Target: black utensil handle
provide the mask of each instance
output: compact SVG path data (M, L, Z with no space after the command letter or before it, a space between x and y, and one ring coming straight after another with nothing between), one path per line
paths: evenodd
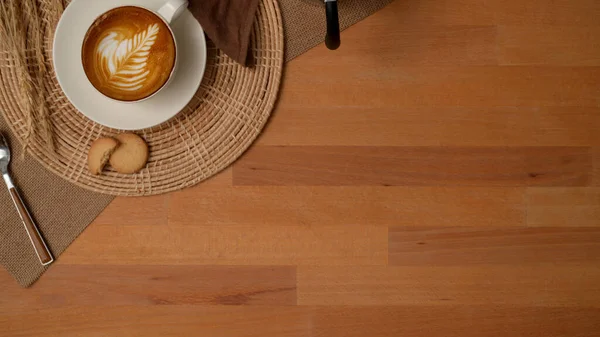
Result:
M338 9L338 5L336 0L330 1L325 2L326 7L327 27L327 33L325 41L326 45L330 50L338 49L341 43L340 36L340 30Z

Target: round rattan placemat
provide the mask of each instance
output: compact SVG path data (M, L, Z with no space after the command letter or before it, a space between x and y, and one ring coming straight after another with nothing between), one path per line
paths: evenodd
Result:
M35 136L30 140L29 153L54 173L81 187L100 193L124 196L154 195L181 189L199 183L229 166L249 147L262 130L274 106L278 92L284 58L282 22L277 0L261 0L251 35L252 66L246 68L233 61L209 42L206 72L200 88L192 100L180 114L171 120L158 126L137 132L148 142L151 152L147 167L137 174L131 175L120 174L108 168L101 176L92 176L87 170L87 151L94 140L102 136L112 136L120 132L92 122L77 111L63 94L53 73L46 78L47 96L55 138L56 150L54 154L47 149L40 138ZM22 140L25 135L25 114L19 105L19 82L10 58L5 54L0 56L0 104L4 110L5 117L16 135ZM51 40L49 36L44 53L51 56ZM47 57L49 68L52 61Z

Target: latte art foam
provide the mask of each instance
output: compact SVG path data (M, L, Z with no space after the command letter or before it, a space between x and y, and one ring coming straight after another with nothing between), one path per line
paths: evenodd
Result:
M174 65L175 57L175 48L173 39L169 30L165 23L153 13L138 7L127 6L113 9L97 19L87 33L82 50L82 58L85 72L93 85L101 92L107 96L118 100L131 101L142 99L151 95L158 90L168 81Z
M102 69L95 70L101 72L108 85L114 88L129 91L135 91L141 89L146 81L150 72L148 69L148 60L151 48L155 41L160 27L156 24L152 24L145 30L137 34L132 38L119 40L119 33L112 32L99 43L97 50L97 56L98 62L94 63Z

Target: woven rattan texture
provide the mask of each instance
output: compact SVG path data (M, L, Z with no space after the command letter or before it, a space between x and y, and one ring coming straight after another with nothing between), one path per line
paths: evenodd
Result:
M109 169L101 176L92 176L87 169L87 152L91 143L98 137L116 135L119 131L102 126L86 118L71 105L61 90L53 73L46 79L47 98L55 135L56 154L49 152L41 139L34 137L30 145L30 153L52 172L83 188L110 195L131 196L154 195L181 189L199 183L227 167L247 149L262 130L274 106L280 84L284 54L282 22L277 0L261 0L251 36L253 64L250 68L243 67L233 61L209 42L206 73L199 90L184 110L173 119L156 127L137 132L149 143L151 153L147 167L138 174L124 175ZM5 110L5 116L11 128L19 138L23 138L26 127L23 108L19 105L19 80L9 53L1 52L0 57L0 104ZM50 68L52 34L48 30L44 52Z

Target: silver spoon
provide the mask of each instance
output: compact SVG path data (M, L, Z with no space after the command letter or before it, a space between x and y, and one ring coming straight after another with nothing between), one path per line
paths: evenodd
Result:
M47 265L53 262L54 260L36 225L30 215L26 207L13 183L8 171L8 167L10 160L10 149L3 135L0 132L0 172L2 175L9 191L10 195L17 210L24 225L31 242L42 265Z

